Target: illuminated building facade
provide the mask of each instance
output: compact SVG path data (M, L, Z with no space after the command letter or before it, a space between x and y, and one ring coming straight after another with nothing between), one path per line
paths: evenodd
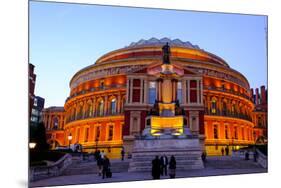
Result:
M120 157L120 149L124 146L130 152L129 144L137 137L141 135L147 124L151 125L157 135L157 124L162 126L174 124L185 124L194 135L199 135L204 141L204 146L208 155L219 155L222 147L237 148L255 143L254 133L256 129L255 113L255 106L248 81L242 74L231 68L222 58L203 50L189 42L183 42L179 39L173 40L166 38L160 39L152 38L148 40L141 40L126 47L108 53L99 58L94 64L84 68L76 73L70 81L70 96L66 99L64 107L52 107L44 110L43 117L47 132L48 139L54 146L61 145L67 146L69 142L82 144L85 151L104 150L111 157ZM161 122L155 118L148 118L153 112L155 101L160 99L165 101L165 94L173 97L177 104L185 115L183 119L167 119ZM168 42L171 48L170 61L179 76L161 90L160 84L166 84L154 75L161 69L162 60L162 47ZM158 106L160 111L175 108L164 104ZM69 134L73 137L71 141L67 140ZM263 117L266 125L266 116Z

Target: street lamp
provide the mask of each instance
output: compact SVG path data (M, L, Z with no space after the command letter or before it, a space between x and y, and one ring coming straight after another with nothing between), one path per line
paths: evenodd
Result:
M36 143L34 142L30 142L29 144L29 148L32 149L34 149L36 147Z
M71 132L68 136L69 146L69 150L70 148L70 143L72 139L72 137Z

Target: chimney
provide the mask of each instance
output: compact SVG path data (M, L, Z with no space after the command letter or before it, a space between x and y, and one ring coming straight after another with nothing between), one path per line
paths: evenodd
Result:
M251 88L250 93L251 98L254 103L254 97L253 88Z
M255 95L255 104L258 105L259 103L259 89L257 87L255 90L256 97Z
M263 86L265 85L261 86L261 104L266 104L266 95L265 86Z

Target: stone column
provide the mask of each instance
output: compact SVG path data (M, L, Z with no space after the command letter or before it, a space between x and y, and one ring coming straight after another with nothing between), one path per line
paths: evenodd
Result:
M201 78L200 83L200 91L201 99L200 103L203 104L203 88L204 90L203 85L203 81Z
M185 104L186 104L186 80L182 80L182 103Z
M190 104L190 81L188 78L187 83L187 93L188 99L187 103Z
M143 83L143 79L140 79L140 103L143 103L143 94L144 96L143 91L144 84Z
M129 103L129 90L130 92L129 88L130 90L129 82L129 78L127 78L126 91L126 103Z
M121 110L121 94L119 91L117 99L117 113L119 114Z
M199 79L197 79L196 82L196 88L197 100L197 104L198 104L202 103L200 102L199 93L199 89L200 85L199 84Z
M105 95L104 108L104 116L107 115L108 107L108 95Z
M147 100L147 95L148 91L147 87L148 83L147 85L147 79L145 79L144 82L144 103L147 104L148 103Z
M132 103L132 97L133 93L132 95L133 91L133 79L130 79L130 90L129 103Z

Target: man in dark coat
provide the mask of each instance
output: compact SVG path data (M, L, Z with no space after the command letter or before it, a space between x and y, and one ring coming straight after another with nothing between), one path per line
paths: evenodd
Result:
M103 180L105 177L109 177L106 175L109 171L110 165L110 162L107 156L105 155L104 154L103 163L102 176Z
M163 156L162 155L160 159L161 163L161 175L163 175L167 176L167 169L168 163L168 159L166 155Z
M158 156L156 156L155 159L152 160L152 175L153 179L160 179L160 163L161 163Z
M172 155L170 160L169 163L169 172L170 178L175 178L176 174L176 160L174 156Z

